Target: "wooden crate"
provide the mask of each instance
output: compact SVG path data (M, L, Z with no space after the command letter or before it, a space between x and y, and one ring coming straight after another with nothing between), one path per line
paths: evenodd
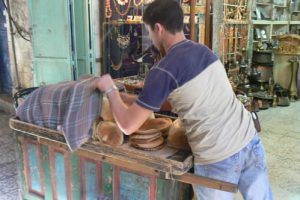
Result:
M74 152L70 152L66 144L62 135L56 131L30 124L14 119L10 119L10 127L18 132L18 150L20 157L22 179L23 199L111 199L115 200L122 199L139 200L148 199L152 200L159 199L182 199L184 200L192 198L192 191L191 186L187 183L203 185L204 186L231 192L238 191L236 185L202 177L187 173L193 164L191 152L172 148L166 146L161 150L153 152L148 152L135 149L131 147L126 143L117 147L96 143L90 141Z

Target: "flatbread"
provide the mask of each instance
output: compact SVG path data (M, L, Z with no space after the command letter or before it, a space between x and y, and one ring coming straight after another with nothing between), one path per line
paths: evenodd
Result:
M148 119L136 132L136 133L141 134L150 134L159 131L164 132L168 130L172 123L172 120L169 118L156 118L152 119Z

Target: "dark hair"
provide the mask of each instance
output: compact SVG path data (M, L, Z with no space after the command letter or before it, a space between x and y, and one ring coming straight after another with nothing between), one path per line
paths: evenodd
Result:
M154 0L154 2L150 3L146 9L143 15L143 21L150 26L153 31L155 23L159 23L163 25L169 32L173 33L173 34L182 30L183 30L183 13L182 9L177 1L173 0Z

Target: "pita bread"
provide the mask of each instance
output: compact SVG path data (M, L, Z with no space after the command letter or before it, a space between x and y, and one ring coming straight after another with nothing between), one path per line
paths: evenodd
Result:
M150 142L146 143L131 143L132 146L140 149L150 149L155 148L162 145L164 142L164 138L162 137L160 137Z
M124 136L122 132L119 128L114 122L106 121L101 121L97 126L95 131L97 132L94 134L97 139L105 144L115 146L123 144L124 140Z
M161 137L162 136L158 131L158 134L153 134L153 136L145 139L144 137L144 139L140 139L129 137L129 140L131 143L142 144L148 143L153 141ZM142 136L150 136L148 135L139 135Z
M172 123L172 120L169 118L155 118L153 119L148 119L136 132L136 133L141 134L151 134L157 132L157 131L164 132L168 130Z
M186 132L185 128L184 128L181 120L180 119L176 119L173 123L169 130L167 140L167 144L170 146L175 147L179 149L185 149L189 150L190 148L186 134Z

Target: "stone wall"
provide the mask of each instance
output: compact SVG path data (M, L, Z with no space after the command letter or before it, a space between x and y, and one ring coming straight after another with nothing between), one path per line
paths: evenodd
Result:
M18 87L25 88L33 86L32 61L32 48L31 41L27 41L21 37L16 28L17 25L19 31L25 38L31 40L30 30L30 26L28 12L27 0L6 0L6 4L9 2L12 17L16 24L12 23L12 35L11 32L10 25L7 19L8 29L8 38L10 57L12 77L13 79L13 89L18 89ZM13 44L15 49L15 59L14 57ZM14 41L14 44L11 42Z

